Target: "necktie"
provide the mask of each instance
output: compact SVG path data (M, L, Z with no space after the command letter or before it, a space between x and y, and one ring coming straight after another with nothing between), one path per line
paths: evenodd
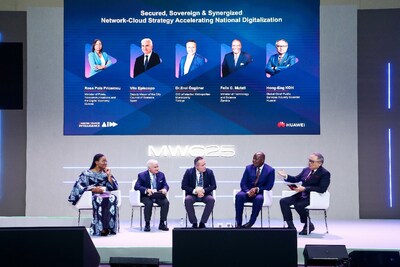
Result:
M156 174L153 174L152 177L152 182L151 180L152 184L152 188L155 189L157 188L156 179Z
M236 54L234 54L234 59L235 67L237 65L238 55Z
M198 184L198 187L203 187L203 173L200 173Z
M282 59L282 57L280 55L278 58L278 63L279 65Z
M145 60L144 65L145 71L147 69L148 61L148 55L145 55Z
M258 167L257 170L256 175L256 179L254 183L254 186L256 186L259 180L260 172L260 167Z

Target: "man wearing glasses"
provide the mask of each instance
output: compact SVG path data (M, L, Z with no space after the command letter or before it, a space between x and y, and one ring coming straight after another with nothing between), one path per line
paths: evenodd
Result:
M296 58L295 56L288 53L287 54L288 47L288 43L285 39L281 39L277 41L276 41L275 45L277 52L276 54L272 55L269 59L265 69L266 74L268 78L288 68L296 63Z
M291 211L290 206L294 205L295 210L299 213L301 223L305 225L299 235L307 235L307 223L308 211L304 208L310 204L310 192L315 191L319 193L324 193L327 189L330 183L330 173L322 166L324 162L324 157L319 153L312 153L308 159L308 167L304 168L301 173L296 176L287 175L284 170L278 171L278 174L283 177L286 182L293 183L301 183L301 185L291 186L289 187L297 193L289 197L283 198L280 201L280 205L284 220L287 224L289 228L295 228ZM310 219L309 232L311 233L315 228Z

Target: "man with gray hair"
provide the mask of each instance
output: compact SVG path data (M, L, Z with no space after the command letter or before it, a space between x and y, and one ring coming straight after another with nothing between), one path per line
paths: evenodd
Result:
M290 189L296 192L294 195L280 199L280 205L284 220L287 224L289 228L295 228L290 207L292 204L300 216L300 220L304 225L303 229L299 233L299 235L307 235L307 218L309 215L305 207L310 204L310 192L314 191L319 193L323 193L327 190L330 183L330 172L323 167L324 157L319 153L312 153L308 159L308 167L304 168L301 173L296 176L287 175L284 170L278 171L278 174L284 178L285 182L294 183L301 183L301 185L289 185ZM315 228L310 219L309 232L311 233Z
M160 57L157 53L153 52L153 43L151 39L149 38L145 38L141 40L141 47L143 54L140 56L136 58L134 66L134 77L136 77L140 74L161 63Z
M166 196L169 189L164 173L159 171L159 166L158 161L154 159L150 159L147 163L148 170L145 171L138 174L138 178L136 183L134 187L135 190L139 190L141 194L141 201L144 205L144 209L145 225L144 231L149 232L150 230L150 222L152 213L153 203L159 204L160 208L160 219L159 230L168 231L169 229L167 226L167 217L169 209L169 202Z

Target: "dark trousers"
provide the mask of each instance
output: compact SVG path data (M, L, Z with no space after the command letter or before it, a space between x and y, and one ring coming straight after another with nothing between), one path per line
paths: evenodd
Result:
M280 199L280 205L284 220L285 221L293 221L293 217L290 207L292 204L299 215L301 223L307 223L308 211L304 208L310 204L310 200L309 197L303 198L300 194L296 194L294 195Z
M154 199L147 196L141 196L141 201L144 205L144 217L146 222L150 222L152 213L153 203L157 203L160 207L160 221L167 221L167 217L169 209L169 202L167 198L159 199Z
M192 224L197 223L197 217L196 217L194 208L193 204L196 202L201 202L205 203L205 206L200 222L206 224L210 215L213 210L215 200L212 195L206 195L202 198L198 198L197 196L193 195L186 195L185 200L184 202L186 211L188 215L189 221Z
M253 203L252 207L252 211L250 219L248 223L250 224L254 224L258 216L264 202L263 193L258 194L254 197L250 198L245 192L241 191L236 194L235 199L236 221L236 222L238 226L242 225L242 220L244 207L244 203L247 202L251 202Z

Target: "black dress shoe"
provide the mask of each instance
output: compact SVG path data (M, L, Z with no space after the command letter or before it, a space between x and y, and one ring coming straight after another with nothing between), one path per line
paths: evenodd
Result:
M241 228L251 228L253 225L254 224L248 223L244 224Z
M150 232L151 228L150 230L150 224L147 224L147 222L144 228L145 233L146 232Z
M307 230L307 225L305 225L302 230L303 231L299 232L299 235L308 235ZM311 223L310 222L309 231L310 233L315 230L315 228L313 224Z
M200 222L199 227L200 228L206 228L206 227L205 223Z
M100 234L102 236L106 236L110 233L109 229L103 229Z
M159 227L158 229L164 231L169 231L169 229L164 222L160 222Z
M193 223L192 226L192 228L198 228L198 227L197 223Z

